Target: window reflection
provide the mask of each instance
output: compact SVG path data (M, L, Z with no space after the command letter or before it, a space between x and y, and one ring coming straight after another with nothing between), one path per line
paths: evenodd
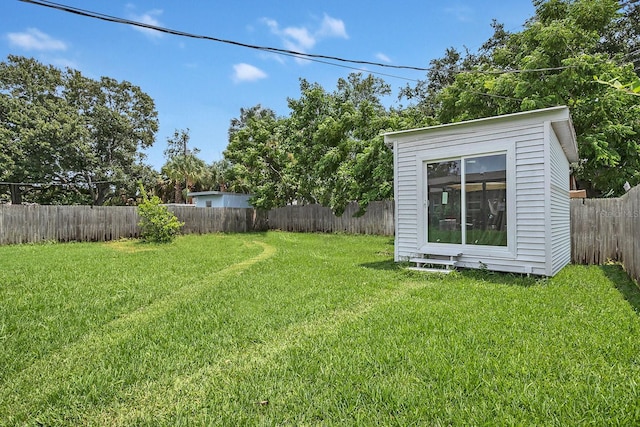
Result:
M465 196L466 210L465 214L466 238L466 244L500 246L507 246L506 159L506 154L488 156L465 159Z
M459 244L463 242L473 245L507 246L507 219L506 154L492 155L427 163L427 189L428 193L427 208L427 241L431 243L448 243ZM464 160L464 168L460 167ZM464 195L462 192L464 181Z
M436 243L462 243L460 224L461 212L461 193L460 189L461 179L461 160L453 160L427 164L428 200L428 241Z

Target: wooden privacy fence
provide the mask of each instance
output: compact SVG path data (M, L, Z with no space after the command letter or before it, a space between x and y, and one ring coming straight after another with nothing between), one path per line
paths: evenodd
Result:
M32 243L46 241L105 241L126 238L138 237L140 232L138 225L139 219L136 207L106 207L37 205L30 206L21 205L0 205L0 244ZM178 218L186 224L181 231L186 234L221 232L244 232L266 228L266 213L252 209L230 208L220 209L170 206L169 210L175 213Z
M268 212L252 209L228 208L198 208L190 206L169 206L170 210L184 223L183 233L241 232L271 229L301 232L342 232L352 234L371 234L392 236L394 232L394 201L371 202L363 216L353 217L359 207L354 203L349 205L342 216L336 217L330 209L319 205L289 206L272 210ZM105 241L139 236L137 207L48 206L44 205L24 206L0 205L0 244L26 243L48 241ZM628 273L636 280L640 280L640 185L619 198L603 199L575 199L571 201L571 211L572 261L579 264L602 264L610 260L622 262Z
M261 231L267 229L267 212L250 208L213 208L185 206L174 206L169 206L169 210L175 214L179 219L185 223L181 231L185 234L200 234L220 232L240 232Z
M38 205L29 206L23 205L0 205L0 244L29 243L48 241L102 241L118 239L124 237L137 237L139 233L137 223L139 219L135 207L102 207L76 206Z
M609 260L621 262L628 274L636 280L640 282L640 186L636 186L620 198L598 199L575 199L571 201L571 213L572 261L579 264L603 264Z
M289 206L272 210L268 212L254 209L230 208L198 208L191 206L168 206L170 210L185 224L181 231L185 234L223 232L245 232L258 230L275 229L304 232L341 232L353 234L372 234L393 236L394 232L393 201L372 202L363 216L353 217L359 207L354 203L350 204L341 217L335 216L330 209L319 205ZM0 244L32 243L46 241L104 241L126 238L138 237L140 232L138 226L139 218L136 207L108 207L33 205L0 205Z
M285 231L304 232L342 232L352 234L368 234L394 236L394 201L377 201L369 204L364 215L358 217L354 217L359 208L357 203L351 203L347 206L343 215L339 217L334 215L331 209L320 205L294 205L273 209L268 212L268 221L269 229L277 229Z

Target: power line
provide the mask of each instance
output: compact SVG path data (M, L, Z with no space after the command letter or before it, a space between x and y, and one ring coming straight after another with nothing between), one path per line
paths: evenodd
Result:
M130 25L153 30L165 33L184 37L208 40L258 50L280 54L293 55L307 59L312 58L330 60L349 63L382 67L397 69L402 69L418 71L428 71L428 68L411 66L387 64L378 62L350 59L327 55L317 54L312 54L285 49L249 44L241 42L209 36L196 34L153 25L141 22L113 16L61 4L45 0L20 0L20 1L50 8L83 16L110 22Z
M263 46L259 46L207 36L194 34L152 25L140 22L112 16L64 5L44 0L19 0L26 3L30 3L41 6L49 7L54 9L92 18L150 29L169 34L193 38L215 41L268 52L285 56L289 56L314 62L358 71L367 72L372 74L414 82L418 82L418 80L396 75L368 70L366 69L324 61L320 58L335 59L344 62L358 63L362 64L393 68L411 68L380 63L364 61L354 61L323 55L317 55Z
M0 185L6 185L29 186L76 186L82 184L109 184L116 183L113 181L91 181L91 183L87 182L69 182L65 183L61 182L48 182L50 183L34 182L30 183L24 182L11 182L1 181Z
M366 65L386 68L429 72L434 67L420 67L404 65L396 65L370 61L350 59L327 55L313 54L285 49L256 45L209 36L196 34L154 25L70 6L46 0L20 0L20 1L82 16L101 20L144 28L182 37L207 40L271 53L286 56L307 60L313 62L394 78L415 82L420 80L390 74L373 71L347 65L343 63ZM473 73L494 75L557 71L580 67L575 65L548 67L529 69L508 69L496 70L463 69L453 68L449 71L455 73ZM520 99L494 94L471 91L476 94L490 97L522 101ZM637 50L626 55L630 56L639 52ZM328 61L337 61L344 64L340 64Z
M330 65L353 69L405 80L416 81L416 80L393 75L379 73L368 70L333 63L325 61L334 61L346 63L375 66L385 68L428 72L434 67L421 67L406 65L397 65L371 61L344 58L330 55L314 54L266 46L255 45L206 35L201 35L149 24L70 6L46 0L20 0L20 1L82 16L114 23L124 24L157 31L182 37L207 40L281 55L290 56ZM472 72L488 74L498 74L555 71L572 68L577 66L554 67L531 69L485 70L455 70L459 72Z
M393 78L414 82L419 82L419 80L404 77L390 74L386 73L378 72L356 67L346 65L342 64L338 64L318 59L310 58L305 58L298 56L300 55L282 53L281 55L302 59L317 63L339 67L352 70L365 72L377 75Z

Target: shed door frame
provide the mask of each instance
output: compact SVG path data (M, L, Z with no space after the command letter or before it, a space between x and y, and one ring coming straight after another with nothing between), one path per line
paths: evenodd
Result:
M455 146L448 149L441 148L422 152L416 159L416 168L418 172L417 201L418 227L417 231L418 249L423 252L437 253L438 249L448 251L452 250L460 252L464 255L512 259L516 259L516 203L515 144L514 140L490 143L491 150L480 151L477 144L463 147ZM506 154L507 209L507 246L491 246L460 243L443 243L429 242L427 237L428 205L427 164L442 161L456 160L464 158L489 156L499 154ZM484 147L489 148L485 142Z

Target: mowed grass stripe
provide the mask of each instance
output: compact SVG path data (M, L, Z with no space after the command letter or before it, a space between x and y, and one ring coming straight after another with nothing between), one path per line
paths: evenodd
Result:
M159 257L158 267L180 257L180 287L209 280L200 266L212 262L219 271L265 252L254 240L275 248L276 252L189 297L179 298L160 314L128 323L131 332L96 350L76 348L89 354L52 367L60 371L53 375L36 370L9 389L0 380L0 425L449 425L503 425L640 424L640 316L636 313L638 290L617 266L569 266L552 280L470 271L441 276L407 272L392 262L392 240L373 236L317 235L271 232L265 234L184 237L163 251L113 258L113 264L140 265ZM27 400L16 411L1 399L12 392ZM101 295L114 287L105 274L93 283ZM139 315L124 298L113 313ZM8 347L13 354L37 352L43 341L37 340L32 348ZM106 331L103 324L86 324L83 335ZM25 312L30 324L38 321L43 312ZM42 379L59 381L55 387L41 386ZM83 275L72 262L64 266ZM83 291L85 283L67 285ZM59 317L69 316L62 310L50 314ZM93 254L100 245L83 248ZM167 284L157 284L157 289L167 289Z
M5 348L0 354L0 385L6 379L57 349L73 343L90 331L142 307L147 306L187 284L204 280L216 271L257 254L262 249L255 245L247 246L252 236L241 238L220 234L208 239L201 239L197 236L182 236L173 245L142 244L136 241L120 241L103 244L85 243L5 246L0 248L0 319L0 345Z
M284 233L273 233L264 237L266 242L278 246L278 255L253 266L250 273L246 271L240 272L197 298L182 303L165 315L137 328L135 334L82 361L87 363L81 366L70 365L62 386L48 397L33 400L24 404L46 424L58 421L62 424L84 424L86 419L82 414L91 408L107 405L112 401L125 399L140 384L168 381L177 373L193 372L194 367L201 367L221 358L228 352L263 341L283 327L312 317L326 315L328 310L353 304L373 289L396 286L387 283L392 276L379 274L376 269L360 266L364 262L383 259L385 268L392 266L387 247L381 255L376 253L390 240L371 237L354 238L347 236L307 236ZM206 254L211 257L225 256L224 248L216 253ZM25 381L26 396L33 395L29 383ZM0 414L7 410L0 401ZM202 236L205 242L217 236ZM234 238L241 241L251 237L239 236ZM28 419L29 415L25 412L22 419ZM194 263L203 262L198 258Z
M391 306L398 304L415 290L425 286L427 282L413 282L409 281L393 289L382 289L352 307L338 309L311 320L303 320L279 331L267 341L254 344L235 352L227 353L224 358L193 373L171 378L170 384L160 383L146 383L126 400L121 400L111 407L102 408L99 413L89 415L85 421L91 424L102 425L135 425L149 421L151 413L152 423L157 422L171 424L187 414L194 414L208 406L219 407L221 416L224 405L230 403L223 400L216 402L210 395L211 387L224 389L235 379L247 376L256 371L267 370L281 359L285 353L301 348L309 343L331 339L344 330L348 325L366 318L372 311L379 310L381 306ZM269 396L245 395L243 402L235 402L246 409L267 404ZM166 405L167 401L173 402L171 406Z
M11 418L21 419L30 413L29 407L36 405L38 400L44 400L60 391L69 379L69 372L85 364L118 343L132 338L141 327L162 316L182 302L196 298L202 293L233 275L257 263L267 259L276 253L276 248L263 242L255 241L250 244L260 247L262 251L256 256L236 263L214 272L206 280L192 281L160 299L148 305L126 314L83 336L78 340L40 359L7 380L3 384L0 394L1 405L10 409ZM34 376L39 379L37 384L33 384Z
M362 424L405 425L421 422L434 425L471 424L490 425L501 419L505 424L565 425L573 420L579 424L616 419L629 426L639 418L637 380L640 376L640 346L633 340L640 330L637 317L624 305L596 303L593 298L620 299L598 268L569 268L558 280L542 281L487 275L442 278L426 276L416 283L407 275L397 289L378 289L365 302L278 332L272 338L236 354L229 354L190 376L179 376L143 386L131 400L123 400L84 420L89 424L138 425L181 425L195 419L203 424L238 425L262 423L266 425ZM593 324L604 309L615 322ZM583 282L566 283L566 279L578 273Z

